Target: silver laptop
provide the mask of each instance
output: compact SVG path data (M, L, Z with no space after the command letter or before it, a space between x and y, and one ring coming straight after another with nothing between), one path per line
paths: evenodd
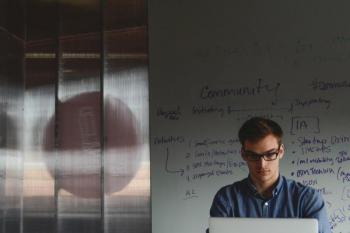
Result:
M318 219L292 218L213 218L213 217L209 219L209 232L212 233L318 233Z

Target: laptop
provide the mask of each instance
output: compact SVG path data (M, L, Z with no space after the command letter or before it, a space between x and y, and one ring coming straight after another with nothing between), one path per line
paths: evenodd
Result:
M292 218L224 218L210 217L209 220L209 232L212 233L318 233L318 219Z

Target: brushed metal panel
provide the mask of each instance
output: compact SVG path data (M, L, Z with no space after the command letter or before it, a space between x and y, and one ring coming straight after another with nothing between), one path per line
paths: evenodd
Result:
M151 232L150 219L150 172L148 130L148 62L147 51L146 4L143 0L129 1L106 1L102 0L74 1L59 0L41 1L5 0L0 2L0 96L0 232L48 233L91 232Z
M47 143L50 138L54 138L55 132L53 128L48 129L48 125L51 119L55 119L56 87L58 73L57 72L57 44L58 14L56 1L26 1L26 45L25 62L24 123L25 127L23 136L24 140L23 183L23 208L22 212L23 224L23 233L52 233L56 232L56 203L55 186L56 184L55 175L49 171L54 171L56 165L52 148L47 149Z
M112 12L129 12L131 18L132 12L141 12L145 15L146 10L142 4L137 7L125 3L118 10L113 3L107 2L104 18L107 28L112 30L105 31L104 36L104 93L104 140L104 158L105 212L104 225L105 232L117 232L126 233L151 232L150 217L150 172L148 130L148 69L146 20L142 20L144 15L140 14L128 23L114 20L123 16L115 16Z
M5 12L2 8L0 12L4 20L1 21L0 30L0 120L1 118L0 127L0 188L0 230L3 232L12 232L16 233L21 231L22 225L21 213L22 207L22 173L23 151L22 141L23 127L23 64L24 46L23 33L24 29L23 24L23 6L20 1L15 1L5 4L8 8ZM13 18L14 6L18 6L18 18ZM14 20L10 23L8 20Z
M58 105L56 111L56 121L50 125L56 124L57 136L56 166L57 218L57 232L67 233L86 232L101 232L102 228L101 221L102 217L101 210L101 204L103 200L101 182L101 108L100 88L101 68L100 52L101 44L100 33L101 29L100 20L100 0L91 0L78 7L63 1L60 2L59 55Z

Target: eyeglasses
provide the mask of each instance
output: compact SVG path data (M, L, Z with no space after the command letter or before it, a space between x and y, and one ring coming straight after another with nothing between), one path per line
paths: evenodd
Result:
M259 154L251 151L246 151L243 147L242 150L242 155L250 161L257 161L261 159L259 158L263 158L266 161L271 161L276 160L280 152L280 149L281 145L279 145L278 149L274 151L271 151Z

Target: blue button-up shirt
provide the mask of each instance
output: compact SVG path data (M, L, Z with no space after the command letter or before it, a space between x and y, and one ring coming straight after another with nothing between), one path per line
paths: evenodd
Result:
M236 182L231 185L226 186L220 189L215 196L210 211L210 217L254 217L277 218L314 218L318 219L319 229L319 233L331 233L327 215L325 203L319 192L312 188L303 185L293 180L290 180L280 175L277 185L272 192L272 197L268 199L262 197L257 191L250 178L249 177L241 181Z

